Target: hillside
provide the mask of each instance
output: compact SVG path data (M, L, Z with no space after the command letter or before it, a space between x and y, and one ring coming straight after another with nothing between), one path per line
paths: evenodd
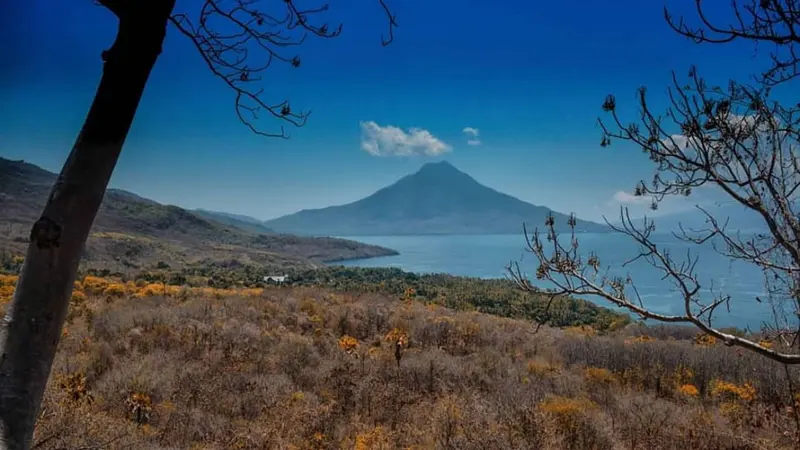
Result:
M249 216L224 212L201 209L196 209L191 212L202 217L227 225L232 226L256 233L261 234L276 234L276 232L267 226L261 221L255 218Z
M322 262L397 254L392 250L340 239L301 237L283 234L257 234L253 228L237 225L241 220L232 217L225 223L186 210L177 206L161 204L125 191L109 189L96 219L84 256L84 263L90 266L115 270L138 269L161 261L174 266L204 260L234 260L277 268L313 266ZM56 175L31 164L0 158L0 251L16 255L24 253L30 228L43 207Z
M302 211L265 222L266 226L278 231L321 236L411 235L418 234L517 234L522 232L523 222L531 228L543 225L547 216L553 213L558 229L566 230L568 217L543 206L536 206L485 186L447 162L425 164L417 173L409 175L363 199L344 205ZM577 230L584 232L607 232L606 226L578 219Z
M796 382L798 371L719 343L694 339L693 331L684 327L647 328L632 326L603 336L586 327L536 329L532 323L471 312L460 312L414 300L412 292L403 300L379 294L354 295L317 288L218 289L171 286L165 298L163 284L144 285L87 277L79 281L47 387L34 439L37 450L84 449L353 449L520 450L525 449L744 450L793 448L799 434L791 410L793 390L786 373ZM124 292L129 284L138 291L133 296ZM394 343L403 338L399 353Z

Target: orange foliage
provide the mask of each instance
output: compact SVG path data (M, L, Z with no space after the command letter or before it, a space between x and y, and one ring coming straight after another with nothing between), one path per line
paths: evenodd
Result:
M379 425L370 431L365 433L361 433L356 436L354 450L369 450L385 448L387 449L392 447L391 434L385 427Z
M152 401L150 395L134 392L132 392L125 401L133 420L140 424L145 423L148 421L152 407Z
M134 296L138 298L145 297L161 296L165 295L165 285L155 283L151 283L137 290Z
M67 375L62 374L57 377L59 386L67 395L69 400L73 402L91 404L95 400L86 385L86 376L80 373L75 373Z
M605 385L609 385L615 382L616 378L614 374L610 371L604 368L594 367L588 367L584 369L584 379L589 383Z
M0 285L0 303L8 302L12 299L15 288L13 285Z
M126 285L119 283L109 283L103 291L103 294L110 297L116 297L114 298L124 297L128 292Z
M391 342L397 342L402 345L406 345L408 341L408 333L404 330L400 328L395 328L385 335L384 340Z
M0 286L15 286L18 280L18 276L14 275L6 275L0 274Z
M651 337L647 335L641 335L633 338L627 339L624 342L625 344L630 345L642 343L644 343L656 341L656 339Z
M177 297L181 291L181 286L167 285L160 283L150 283L140 288L134 293L134 297L140 298L145 297L166 296L173 297Z
M18 277L13 275L4 275L0 274L0 303L4 304L11 301L14 292Z
M89 275L84 278L82 285L85 291L90 294L101 294L110 283L108 279L93 276Z
M696 336L694 340L694 344L699 347L709 347L714 345L717 343L717 339L713 336L701 333Z
M733 383L717 379L716 379L711 382L711 395L720 398L731 401L736 400L740 400L746 402L750 402L756 399L756 390L750 383L746 383L740 386Z
M684 384L680 386L679 385L678 391L683 395L690 397L696 397L699 395L699 391L697 387L695 385L691 384Z
M71 297L71 302L78 305L83 304L87 299L87 297L85 293L79 290L73 290Z
M578 416L598 407L598 405L590 400L586 399L576 399L554 395L555 396L549 396L539 404L539 409L544 412L562 418Z
M359 346L359 343L357 339L348 335L343 335L338 341L338 346L347 353L352 353L356 351Z

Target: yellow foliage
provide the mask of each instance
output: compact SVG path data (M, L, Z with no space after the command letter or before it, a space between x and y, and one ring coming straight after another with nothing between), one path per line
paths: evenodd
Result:
M132 392L125 401L126 405L129 409L129 413L133 416L134 420L139 423L144 423L148 420L150 412L152 411L152 400L150 396L146 394L137 392Z
M539 404L539 409L544 412L561 418L574 417L585 413L591 410L596 409L598 405L591 400L583 398L577 399L559 396L549 396Z
M68 400L73 402L90 404L95 400L86 385L86 377L81 373L73 373L71 374L61 374L57 377L57 381L61 390L67 394Z
M348 353L352 353L359 347L359 343L357 339L348 335L343 335L338 341L338 346L343 350Z
M158 283L150 283L136 291L133 297L141 298L145 297L164 296L169 294L169 289L164 284Z
M385 335L384 340L391 342L397 342L401 345L406 345L408 341L408 333L404 330L400 328L395 328Z
M719 410L723 415L728 416L732 416L736 415L741 412L741 407L738 403L734 402L725 402L719 406Z
M85 303L87 299L87 297L85 293L80 290L73 290L71 297L71 301L73 304L80 305Z
M171 285L167 285L166 288L166 295L172 297L176 297L180 294L181 290L181 286Z
M628 345L651 342L656 341L656 339L651 337L647 335L642 335L627 339L623 342Z
M15 290L15 286L11 285L0 285L0 303L9 302L12 298Z
M614 374L610 371L604 368L594 367L588 367L584 369L584 379L589 383L609 385L615 382L616 378Z
M691 397L696 397L699 395L699 391L697 387L695 385L691 384L684 384L680 386L679 385L678 391L682 394Z
M82 283L84 290L90 294L101 294L109 284L109 281L103 278L89 275L85 277Z
M109 283L103 291L103 295L111 297L116 297L116 298L125 296L128 293L125 285L120 283Z
M15 275L6 275L0 274L0 287L5 286L15 286L17 282L19 277Z
M712 381L711 386L711 396L722 398L729 401L738 400L749 402L753 401L756 397L756 390L750 383L746 383L740 386L733 383L717 379Z
M774 344L771 341L762 339L757 343L761 346L765 348L770 349L772 348Z
M354 450L369 450L386 449L391 448L391 435L389 431L387 431L385 427L379 425L368 432L359 434L356 436Z
M296 391L291 394L291 400L294 401L300 401L304 400L305 396L303 392Z
M694 344L699 347L709 347L714 345L717 343L717 339L713 336L701 333L697 335L694 339Z

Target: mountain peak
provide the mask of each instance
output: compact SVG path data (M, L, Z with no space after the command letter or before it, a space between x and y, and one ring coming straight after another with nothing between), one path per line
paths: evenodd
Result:
M410 174L364 198L348 204L313 210L306 210L266 222L267 226L281 232L291 231L302 234L341 236L423 234L494 234L521 233L523 224L543 223L548 215L554 214L558 223L566 227L568 217L543 207L530 204L481 184L468 174L459 170L446 160L423 164L416 173ZM600 231L605 229L600 224L578 220L578 228L583 231Z
M439 182L454 183L464 182L468 180L472 181L472 178L467 174L461 171L447 161L443 160L438 162L432 162L422 165L417 172L409 176L409 178L420 180L430 179L431 181L435 180L439 180Z
M445 160L441 160L443 161L424 163L426 164L422 165L418 172L433 170L442 171L446 170L453 171L459 171L452 164Z

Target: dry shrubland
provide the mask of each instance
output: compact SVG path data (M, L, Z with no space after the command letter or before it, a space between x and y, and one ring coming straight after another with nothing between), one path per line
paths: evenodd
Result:
M737 449L792 448L797 437L793 382L797 374L786 367L708 340L682 339L683 330L652 330L628 328L610 335L598 335L589 327L535 329L530 323L473 312L457 312L435 305L374 294L349 295L312 288L280 288L219 290L117 282L90 276L78 282L34 437L39 449L85 448L324 449L609 449ZM11 286L15 277L3 277L0 286Z

